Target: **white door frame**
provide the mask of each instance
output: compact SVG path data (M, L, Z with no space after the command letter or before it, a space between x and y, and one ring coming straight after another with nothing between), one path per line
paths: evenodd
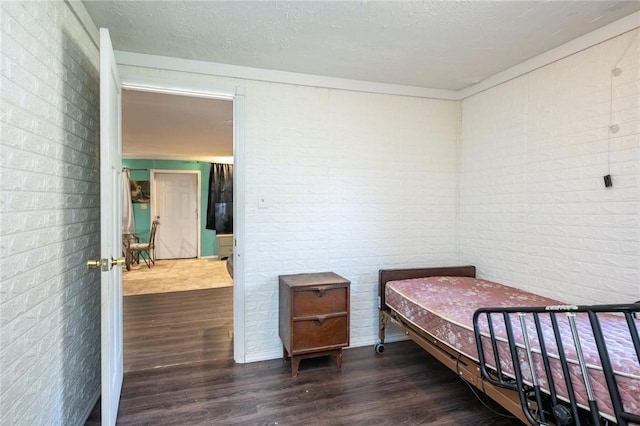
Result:
M202 229L201 222L201 170L174 170L152 169L151 168L150 173L151 211L150 209L151 221L158 216L157 205L158 204L153 201L158 199L157 188L155 181L156 179L156 174L192 174L196 175L196 180L197 184L196 189L196 195L197 215L196 219L197 239L196 244L197 250L196 257L201 259L201 233ZM160 218L160 223L162 223L162 218Z
M225 99L233 101L233 162L234 168L233 183L234 247L233 325L234 347L234 361L238 363L246 363L245 324L245 266L244 262L245 232L245 177L244 128L245 123L244 108L244 87L213 88L208 85L195 83L188 81L186 76L184 80L161 79L135 75L129 75L121 70L120 76L122 89L135 90L196 97L205 97L217 99Z

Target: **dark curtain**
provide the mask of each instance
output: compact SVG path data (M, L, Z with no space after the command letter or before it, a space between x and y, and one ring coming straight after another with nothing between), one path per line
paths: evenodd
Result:
M226 164L212 163L211 168L209 182L209 195L207 209L207 214L206 229L215 230L217 234L224 234L233 233L233 164Z

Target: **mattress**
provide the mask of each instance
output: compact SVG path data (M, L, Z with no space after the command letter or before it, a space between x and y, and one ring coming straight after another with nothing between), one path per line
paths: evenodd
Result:
M561 305L561 302L500 284L476 278L439 276L389 282L385 287L385 300L387 305L416 327L430 334L450 347L470 358L479 361L472 320L475 310L482 307L524 307ZM614 314L600 314L599 318L625 411L640 414L640 365L624 318ZM575 318L580 342L587 366L591 386L600 412L605 417L615 421L614 414L590 324L586 315L577 314ZM557 314L562 343L569 363L569 372L578 404L583 407L588 407L588 399L566 314ZM541 326L544 331L546 347L556 389L559 397L568 402L568 396L553 332L548 316L541 316ZM513 368L502 315L492 316L500 360L503 373L513 376ZM532 317L525 316L526 328L533 352L533 364L541 388L548 392L548 385L538 341ZM524 345L518 344L518 357L525 381L531 385L531 373ZM484 355L489 365L496 368L489 337L483 339ZM522 331L517 317L513 315L511 320L516 341L522 342ZM483 335L488 336L486 318L480 317L479 325ZM640 320L636 320L636 328L640 330Z

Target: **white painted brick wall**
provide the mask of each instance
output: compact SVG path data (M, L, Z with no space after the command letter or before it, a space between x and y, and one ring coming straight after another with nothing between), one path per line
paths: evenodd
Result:
M477 264L481 276L573 303L601 303L630 302L640 299L640 67L639 30L631 32L464 100L460 182L460 255L462 263ZM610 169L614 184L612 188L604 188L602 177L608 173L608 133L610 105L614 121L620 126L620 132L611 135ZM610 104L611 68L623 56L618 65L624 72L613 80L613 100Z
M247 246L245 255L247 296L247 360L278 356L281 350L277 327L277 275L330 270L351 280L351 339L354 346L372 343L377 336L377 271L383 267L430 263L454 259L456 139L457 107L455 102L438 101L313 88L254 83L246 91L246 116L252 124L246 128L246 168ZM258 209L256 201L259 193L266 195L269 209Z
M0 425L82 425L100 389L100 299L99 274L89 273L84 265L86 257L99 255L98 95L98 50L64 2L0 2L2 64L0 97L2 108L1 118L0 279Z
M453 264L456 260L455 237L457 149L459 102L363 93L214 77L210 76L122 66L121 73L220 88L241 86L245 89L246 231L245 263L246 269L246 360L251 361L281 356L281 343L278 334L278 275L331 270L351 280L351 344L357 346L375 343L378 334L377 291L378 270L382 268ZM258 193L266 196L268 209L257 209Z

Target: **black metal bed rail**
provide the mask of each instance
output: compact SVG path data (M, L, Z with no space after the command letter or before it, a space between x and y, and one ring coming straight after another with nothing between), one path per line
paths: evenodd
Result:
M628 329L629 347L633 347L640 368L640 339L638 335L640 301L632 304L597 305L587 306L563 305L536 307L489 307L476 310L473 319L474 330L481 372L484 379L495 385L516 390L525 416L532 425L606 425L615 418L615 423L621 426L640 423L640 411L633 412L625 411L607 345L606 331L602 328L601 321L606 313L607 322L614 321L625 331L624 340ZM583 349L585 343L591 347L595 346L610 399L611 414L603 416L601 405L608 402L599 401L594 391ZM550 354L559 361L562 372L562 383L557 383L552 372ZM585 391L587 403L580 403L576 395L576 384ZM508 343L508 356L500 356L500 341ZM541 359L544 371L534 365L534 358ZM579 373L573 372L574 380L569 364L578 365ZM577 374L581 383L573 383ZM541 387L541 380L546 380L546 385ZM481 324L481 320L486 320L486 324Z

